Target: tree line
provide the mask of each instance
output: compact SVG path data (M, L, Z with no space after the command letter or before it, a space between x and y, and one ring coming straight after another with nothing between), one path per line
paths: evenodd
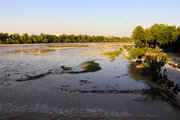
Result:
M179 27L166 25L164 24L154 24L149 28L145 29L141 26L137 26L133 31L131 37L131 39L135 41L136 48L137 47L156 47L157 44L162 50L175 53L179 53L180 55L180 25Z
M123 38L117 37L111 37L97 36L79 35L65 35L65 34L58 36L54 35L46 34L41 33L40 35L28 35L27 33L20 35L21 34L16 34L0 33L0 44L23 44L40 43L79 43L96 42L129 42L131 41L129 37L121 37Z

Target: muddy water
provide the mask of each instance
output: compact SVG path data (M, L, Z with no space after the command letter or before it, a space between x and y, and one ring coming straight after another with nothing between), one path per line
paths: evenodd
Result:
M173 119L178 120L180 117L180 111L174 107L160 96L153 94L148 86L144 82L142 79L134 79L128 69L130 62L121 55L114 61L110 62L106 56L97 53L102 53L93 51L104 51L118 49L122 45L109 43L110 44L88 44L88 47L82 47L80 46L75 48L61 49L52 49L50 45L36 46L22 46L0 47L0 119L68 119L134 119ZM70 74L62 70L60 66L72 67L73 70L81 70L80 66L82 62L93 60L100 64L101 70L99 71L90 73ZM26 79L29 77L35 76L43 74L43 76L30 80ZM50 46L50 51L47 50L41 54L41 50ZM64 45L56 44L56 46L66 47ZM51 74L45 74L50 70ZM20 82L15 80L25 80Z

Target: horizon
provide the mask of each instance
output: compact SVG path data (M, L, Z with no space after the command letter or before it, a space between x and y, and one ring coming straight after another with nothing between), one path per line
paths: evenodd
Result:
M10 0L0 1L1 6L0 9L1 16L0 23L0 32L7 33L16 33L21 34L26 33L29 35L33 34L38 35L42 33L49 34L83 35L96 36L109 36L126 37L130 37L133 30L136 26L140 25L144 28L147 28L151 26L156 23L159 24L163 24L180 26L180 16L177 16L176 11L180 11L179 5L180 1L176 0L150 0L146 1L140 0L136 1L126 0L127 1L121 0L98 0L89 0L85 1L81 0L50 0L36 0L26 1L20 0L12 1Z

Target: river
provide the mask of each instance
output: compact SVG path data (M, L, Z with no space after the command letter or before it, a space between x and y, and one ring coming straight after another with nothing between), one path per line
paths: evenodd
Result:
M111 50L119 49L124 44L118 43L91 43L87 44L63 44L25 45L0 46L0 119L40 119L44 120L55 119L97 119L139 119L145 120L154 119L161 120L159 119L167 120L171 119L175 120L179 120L180 116L180 113L178 109L162 97L157 95L152 92L150 87L144 82L144 80L135 75L129 70L130 62L122 54L114 60L116 61L110 61L106 55L105 57L102 53ZM71 67L74 70L81 70L80 65L87 61L96 61L102 69L96 72L72 74L62 70L61 66ZM27 79L32 78L34 79Z

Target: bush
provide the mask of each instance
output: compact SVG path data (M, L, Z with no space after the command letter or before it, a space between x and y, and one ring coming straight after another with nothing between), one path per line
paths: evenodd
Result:
M139 40L135 41L135 47L142 47L143 43Z
M101 70L101 66L100 68L99 63L95 63L94 61L89 61L85 62L80 66L85 70L81 71L71 71L67 73L76 74L82 73L95 72Z
M167 62L174 61L173 59L168 57L167 59L166 57L166 60Z
M163 61L157 62L156 60L152 60L152 61L148 63L144 63L144 66L142 74L146 76L151 76L151 78L153 81L157 81L158 77L158 72L156 71L160 71L161 67L164 66L165 63Z
M108 57L112 60L110 61L114 61L116 57L117 57L122 53L123 49L121 48L118 50L117 50L105 53L105 55L110 56Z
M144 56L145 54L148 50L148 48L135 48L131 50L130 49L130 54L131 58L135 58L140 56Z
M133 47L133 45L124 45L123 47L125 50L130 51Z
M137 58L141 59L142 58L146 59L145 53L146 54L147 53L152 54L156 54L152 56L154 57L152 58L156 59L159 55L159 57L164 57L166 62L170 61L173 61L173 59L171 58L166 54L162 52L160 52L160 50L158 46L157 45L155 49L153 49L148 47L140 48L135 48L130 50L130 58L132 59L133 58Z

